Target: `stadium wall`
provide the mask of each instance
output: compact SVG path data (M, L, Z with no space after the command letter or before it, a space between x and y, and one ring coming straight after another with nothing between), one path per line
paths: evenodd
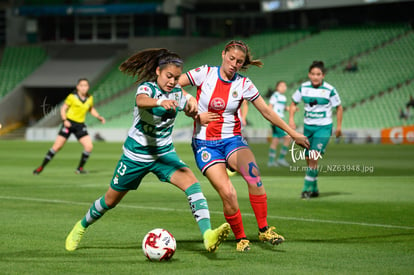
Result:
M5 128L9 126L13 127L16 123L22 123L22 121L26 121L32 111L33 107L30 100L28 99L24 89L23 85L19 85L11 92L6 95L0 102L0 121Z
M209 37L164 37L137 37L131 38L128 42L128 47L131 52L136 52L143 49L150 48L166 48L170 50L178 53L182 58L186 58L192 55L197 53L201 50L215 45L224 39Z

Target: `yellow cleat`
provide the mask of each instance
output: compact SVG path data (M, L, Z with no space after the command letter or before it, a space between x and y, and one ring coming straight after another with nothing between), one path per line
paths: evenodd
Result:
M215 252L218 248L221 243L227 238L230 232L230 225L227 223L225 223L213 230L209 229L205 232L203 236L204 240L204 245L207 251L210 252Z
M241 239L237 244L236 249L238 252L246 252L250 250L250 244L249 240L245 239Z
M78 221L75 225L72 230L66 238L65 247L67 251L72 251L76 250L84 233L85 233L86 230L87 229L82 226L81 221Z
M231 177L237 174L237 171L234 171L233 169L233 171L227 168L226 171L229 177Z
M285 240L284 237L278 234L274 231L276 228L272 226L271 226L264 232L259 232L258 236L260 241L265 242L267 242L273 245L278 245L282 243Z

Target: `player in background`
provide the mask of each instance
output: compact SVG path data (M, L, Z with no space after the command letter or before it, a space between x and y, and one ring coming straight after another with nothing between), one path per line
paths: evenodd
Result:
M268 166L282 166L286 167L290 164L286 161L285 157L288 151L288 147L290 143L290 138L285 132L275 125L271 125L272 132L272 136L269 149L269 154ZM287 87L286 82L282 81L276 82L275 90L271 96L269 100L269 107L275 112L283 119L284 118L284 114L288 109L287 105L287 100L285 94ZM283 140L282 146L280 149L279 156L275 162L276 153L279 140Z
M244 99L250 101L267 120L283 129L298 143L304 146L308 145L307 138L292 129L275 113L267 105L250 79L239 74L238 70L247 69L249 65L262 66L261 60L254 60L247 45L243 41L233 40L227 43L221 54L222 58L222 66L214 67L205 65L191 70L181 76L179 82L181 86L193 85L197 87L197 95L199 118L195 123L192 146L198 168L207 177L222 199L224 215L234 234L237 242L236 251L249 251L250 243L246 236L244 229L236 191L226 172L226 166L230 167L241 175L246 180L251 205L255 214L259 230L258 235L259 240L276 245L283 242L284 238L275 232L275 227L267 225L267 195L261 179L259 169L254 156L246 141L241 134L241 123L238 111Z
M123 154L117 164L107 192L95 201L82 219L77 222L67 237L65 246L68 251L76 250L84 233L88 227L100 218L109 210L115 207L130 190L136 190L146 175L152 171L161 181L171 183L183 191L186 195L193 215L203 236L205 249L213 253L230 232L230 225L225 223L218 228L213 230L211 228L209 208L198 181L193 173L183 161L178 157L172 142L172 132L176 116L178 111L185 111L187 115L194 116L196 112L196 105L190 106L189 101L197 102L188 93L185 97L182 90L177 84L179 78L182 73L183 61L178 55L165 49L146 49L131 56L120 65L121 72L137 77L138 86L134 102L134 121L123 146Z
M55 155L65 144L72 133L74 134L83 147L83 150L79 164L75 172L78 174L85 174L84 166L88 159L92 151L93 147L92 140L87 131L87 127L85 123L85 119L88 112L99 120L104 124L105 120L104 117L100 116L94 105L93 96L88 93L90 87L88 79L82 78L78 80L75 91L67 96L60 110L60 115L63 122L56 139L53 145L46 154L41 165L33 171L34 176L40 174L48 163L50 162Z
M310 142L310 148L306 152L306 159L308 167L304 180L304 184L301 195L302 199L307 199L320 196L317 183L318 171L318 159L324 154L327 145L332 134L333 123L332 118L332 109L336 107L337 126L336 124L335 136L340 138L342 124L343 110L338 92L332 85L324 81L326 70L323 61L313 61L309 68L308 75L309 81L304 82L300 86L294 93L292 97L292 101L289 111L289 124L292 128L296 128L294 117L296 106L300 101L304 101L304 135L307 136Z

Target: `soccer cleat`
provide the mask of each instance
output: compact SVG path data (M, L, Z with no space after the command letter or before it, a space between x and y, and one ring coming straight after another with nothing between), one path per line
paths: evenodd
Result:
M258 236L260 241L265 242L267 242L273 245L278 245L282 243L285 240L284 237L278 234L274 231L276 228L272 226L271 226L264 232L260 232L259 230Z
M319 197L319 191L311 191L310 193L310 197L313 198Z
M229 177L231 177L237 174L237 171L227 168L226 171Z
M277 167L280 165L276 162L268 162L267 165L269 167Z
M301 194L301 198L304 199L310 199L311 197L311 192L309 191L303 191Z
M246 252L250 250L250 244L249 240L245 239L242 239L237 242L236 250L239 252Z
M290 164L284 159L279 159L277 162L277 164L281 166L286 167L290 166Z
M68 251L72 251L76 250L80 242L82 237L86 230L87 229L82 226L81 221L78 221L75 225L72 230L68 235L66 239L65 246L66 250Z
M38 168L33 171L33 175L37 175L41 173L43 169L42 165L41 167L40 165Z
M227 238L230 232L230 225L227 223L225 223L213 230L209 229L205 232L203 236L204 240L204 245L207 251L211 252L215 252L218 248L221 243Z
M84 167L80 167L76 169L75 173L78 174L87 174L87 171L82 168Z

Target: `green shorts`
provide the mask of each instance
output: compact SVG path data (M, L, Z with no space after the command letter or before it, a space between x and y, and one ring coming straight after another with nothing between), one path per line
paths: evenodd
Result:
M151 172L155 174L162 182L170 182L170 178L175 171L188 166L180 159L175 151L174 151L161 156L153 162L137 162L131 160L124 155L119 160L113 175L110 185L112 189L119 191L136 190L139 186L144 176Z
M285 131L278 127L273 125L271 125L272 133L272 137L275 138L282 138L288 135L287 134Z
M320 126L316 125L306 125L305 123L304 128L304 134L308 139L310 143L310 150L315 150L321 152L321 154L324 154L326 150L326 147L329 142L330 138L332 134L332 124ZM306 150L306 156L310 155L309 154L309 150Z

